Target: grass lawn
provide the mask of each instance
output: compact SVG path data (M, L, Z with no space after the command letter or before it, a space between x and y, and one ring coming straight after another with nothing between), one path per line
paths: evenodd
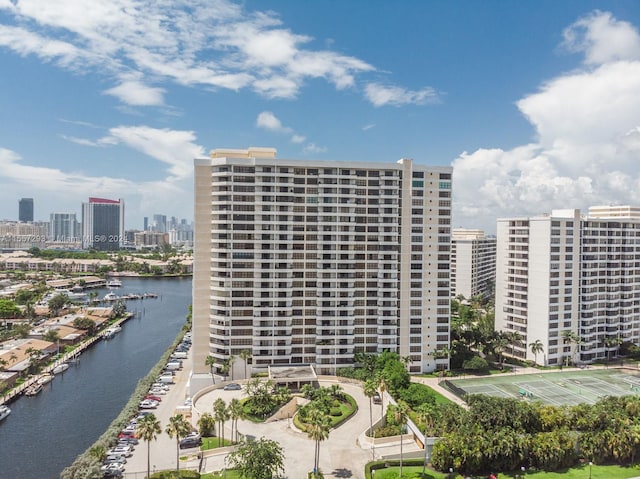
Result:
M221 478L230 479L240 479L240 475L234 470L228 470L224 472L224 473L220 471L212 473L209 473L201 475L201 479L217 479Z
M205 450L216 449L214 448L229 446L233 444L233 442L225 438L224 440L218 437L203 437L202 440L201 450Z
M523 477L520 472L516 471L511 473L498 473L498 479L513 479L520 476L524 479L586 479L590 477L593 479L628 479L636 477L640 477L640 467L605 466L593 465L591 469L591 476L589 476L589 465L582 465L582 466L556 472L532 471L526 471ZM437 472L427 469L424 476L421 476L422 466L404 466L402 479L449 479L450 475ZM399 467L391 467L389 468L376 470L374 475L367 479L399 479ZM487 475L471 476L463 476L455 473L451 478L460 479L467 477L471 477L474 479L486 479Z
M435 397L436 403L438 405L440 405L450 403L454 402L453 401L439 393L439 392L430 387L425 385L427 387L432 390Z

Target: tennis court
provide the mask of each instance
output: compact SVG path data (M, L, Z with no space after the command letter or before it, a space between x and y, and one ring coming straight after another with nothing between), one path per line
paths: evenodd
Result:
M582 403L588 403L592 404L607 396L640 395L640 371L633 369L588 369L577 371L549 372L530 374L509 374L450 380L444 381L441 386L447 387L460 396L468 394L481 394L505 398L510 397L541 402L552 405L574 405Z

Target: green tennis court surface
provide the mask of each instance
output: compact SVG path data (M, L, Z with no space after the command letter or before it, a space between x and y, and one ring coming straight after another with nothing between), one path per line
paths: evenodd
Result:
M520 398L524 400L537 400L550 405L573 405L581 403L594 403L606 396L640 395L640 371L633 369L586 369L588 370L519 375L504 375L465 379L447 380L453 385L451 389L459 395L470 394L482 394L499 397L507 397Z

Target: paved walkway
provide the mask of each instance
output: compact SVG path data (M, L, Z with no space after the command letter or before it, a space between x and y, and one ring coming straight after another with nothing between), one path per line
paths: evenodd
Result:
M359 408L355 415L336 429L331 431L328 439L320 444L320 467L326 478L364 478L364 467L372 458L372 451L369 445L361 446L360 435L369 428L369 400L358 385L339 383L343 390L357 401ZM239 421L239 433L251 435L257 438L264 437L277 441L284 448L285 462L285 478L297 479L305 477L307 473L313 469L315 443L305 434L294 429L289 418L269 423L257 424L247 421ZM195 406L200 412L211 411L213 402L218 398L223 398L227 403L234 397L243 397L243 391L224 391L219 389L211 391L199 398ZM203 471L218 471L225 467L224 456L207 457L203 462ZM400 442L395 442L382 447L378 446L375 450L375 458L400 453ZM416 443L404 440L403 453L420 450ZM374 406L373 421L380 419L380 407ZM338 381L321 381L320 385L326 387ZM224 434L230 434L230 430Z
M364 466L374 457L379 458L400 453L400 443L396 442L371 449L370 445L361 446L360 436L369 428L369 399L365 397L360 387L353 384L340 383L343 389L357 401L359 408L355 415L336 429L331 431L328 439L322 442L320 448L320 467L326 478L364 479ZM285 462L285 472L283 478L300 479L313 469L315 443L304 433L295 430L289 418L269 423L257 424L247 421L239 421L239 432L256 438L265 437L276 441L284 448ZM176 376L176 382L154 412L160 421L163 431L156 440L150 443L150 470L176 469L176 440L169 438L164 431L169 419L184 402L187 392L191 362L191 353L184 363L184 367ZM203 457L201 464L196 449L179 450L180 469L196 469L201 468L201 472L221 471L227 466L224 454ZM147 467L147 443L141 441L136 447L132 456L127 460L124 477L128 479L145 479ZM225 391L220 388L208 392L199 398L194 405L193 424L197 422L198 412L210 412L214 401L219 397L229 403L231 399L244 397L243 391ZM421 450L416 443L405 440L403 444L403 453ZM373 420L378 420L381 415L380 407L374 405ZM225 427L225 437L231 437L230 420ZM321 381L321 386L329 386L335 382Z

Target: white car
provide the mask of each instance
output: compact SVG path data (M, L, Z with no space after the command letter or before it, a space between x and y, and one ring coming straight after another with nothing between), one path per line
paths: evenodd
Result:
M158 407L159 403L158 401L149 399L145 399L139 403L139 408L144 409L154 409Z
M117 446L107 451L107 455L120 455L126 457L130 457L132 454L133 449L129 446Z
M124 469L124 464L120 463L112 463L101 466L101 471L105 473L108 472L122 472Z
M152 388L149 390L149 394L156 395L166 395L167 393L168 392L164 389L156 388Z

